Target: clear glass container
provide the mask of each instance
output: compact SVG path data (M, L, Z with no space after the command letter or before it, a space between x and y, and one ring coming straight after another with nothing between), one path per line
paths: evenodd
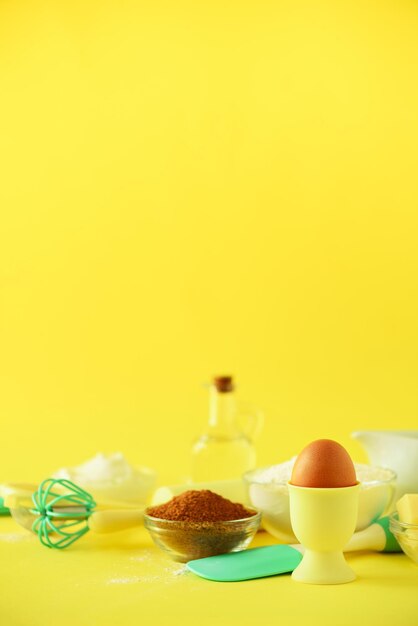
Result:
M418 565L418 524L410 524L400 521L399 518L398 513L393 513L390 518L390 529L401 547L404 553L412 559Z
M254 468L256 463L256 454L254 445L248 433L243 431L240 421L242 417L237 406L232 378L228 376L216 377L210 387L209 421L206 432L197 439L192 448L192 481L197 482L207 482L241 478L242 474ZM260 415L255 412L251 415L246 416L247 423L254 430L255 424L260 422Z
M144 514L144 525L148 530L155 544L169 555L174 561L187 562L191 560L237 551L244 550L249 544L260 526L261 513L254 511L254 515L247 518L228 521L204 522L176 521L157 518Z

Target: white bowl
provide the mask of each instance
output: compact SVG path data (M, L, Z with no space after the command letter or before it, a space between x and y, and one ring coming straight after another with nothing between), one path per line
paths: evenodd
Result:
M138 467L130 465L122 453L117 452L108 454L98 453L91 459L76 467L63 468L54 473L52 477L70 480L90 493L99 504L114 503L122 503L134 506L139 506L148 503L156 484L156 472L148 467Z
M279 465L256 469L246 473L243 478L247 488L249 503L263 513L262 526L269 532L283 543L298 543L292 530L289 507L289 496L287 483L290 478L295 458ZM392 506L395 489L396 475L391 469L375 467L355 463L357 478L360 482L359 507L356 531L363 530L384 514L390 512Z

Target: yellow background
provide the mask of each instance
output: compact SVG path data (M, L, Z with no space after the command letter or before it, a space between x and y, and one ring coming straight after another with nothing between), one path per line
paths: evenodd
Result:
M234 373L242 399L264 408L267 423L258 444L259 464L283 461L314 437L338 438L360 461L366 458L348 433L359 428L416 428L418 407L417 182L418 109L418 6L412 1L336 2L298 0L249 2L127 1L68 2L3 0L0 4L0 281L0 397L1 441L0 480L38 480L59 466L79 463L99 451L122 450L132 462L156 467L162 481L182 479L189 471L189 443L203 429L207 413L207 392L201 385L215 373Z
M348 433L361 428L416 428L418 408L417 177L418 115L418 4L413 1L241 0L95 0L0 0L0 480L38 481L59 466L77 464L99 451L122 450L131 462L156 467L161 482L179 480L188 474L190 443L206 424L207 392L201 385L215 373L234 373L242 399L265 409L266 425L258 444L259 464L283 461L312 439L325 436L339 439L359 461L366 458ZM101 538L89 535L64 553L44 550L35 539L7 518L1 519L0 620L6 626L33 626L56 623L81 626L149 623L252 624L415 625L417 568L403 555L356 555L349 558L360 578L354 585L321 588L298 585L287 576L237 585L209 583L192 576L174 576L177 567L155 548L144 530ZM270 543L274 539L264 534L256 541Z

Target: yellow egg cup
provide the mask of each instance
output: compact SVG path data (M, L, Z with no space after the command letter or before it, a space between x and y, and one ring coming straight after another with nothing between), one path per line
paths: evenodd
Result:
M315 584L338 584L351 582L356 578L355 574L346 562L343 553L343 549L355 531L358 509L359 483L353 486L338 488L315 488L299 487L288 483L290 502L290 513L293 531L299 541L306 549L305 553L301 562L292 574L292 578L299 582Z

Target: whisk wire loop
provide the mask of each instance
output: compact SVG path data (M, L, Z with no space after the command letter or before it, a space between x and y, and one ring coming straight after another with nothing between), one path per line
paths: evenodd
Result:
M60 549L66 548L88 532L88 519L96 507L96 503L91 495L79 486L66 479L54 479L50 478L43 481L32 497L34 507L31 511L36 517L31 528L38 536L42 544L48 547ZM60 491L52 491L57 486Z

